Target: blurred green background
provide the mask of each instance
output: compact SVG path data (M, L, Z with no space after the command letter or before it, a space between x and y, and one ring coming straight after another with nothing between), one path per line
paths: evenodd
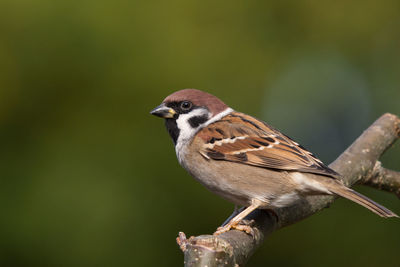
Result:
M233 205L207 191L190 177L178 164L172 143L161 120L149 115L149 111L176 89L197 88L217 95L233 108L265 120L308 147L329 164L367 127L384 112L400 113L400 2L396 0L370 1L161 1L98 1L2 0L0 4L0 193L0 266L182 266L183 258L174 240L179 230L191 235L210 233L232 212ZM355 204L339 199L333 206L304 221L274 233L250 260L248 266L399 266L400 220L384 220ZM364 187L356 189L400 214L400 201L395 196ZM386 167L400 170L400 149L398 143L381 159Z

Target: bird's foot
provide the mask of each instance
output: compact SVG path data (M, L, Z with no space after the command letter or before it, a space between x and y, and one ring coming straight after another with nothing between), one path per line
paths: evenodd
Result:
M247 220L241 220L243 221L229 223L223 226L217 228L216 232L214 232L214 235L219 235L223 233L227 232L232 229L242 231L250 235L254 236L254 231L252 227L251 226L254 222L254 220L249 221Z

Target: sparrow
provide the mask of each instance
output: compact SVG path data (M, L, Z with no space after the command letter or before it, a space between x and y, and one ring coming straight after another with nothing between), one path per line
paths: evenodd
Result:
M173 141L178 160L182 167L192 176L212 192L237 205L244 206L243 210L223 226L218 228L215 234L220 234L231 229L237 229L249 232L247 228L239 223L255 209L263 209L272 210L288 206L308 195L335 195L343 197L363 206L381 217L398 217L395 213L357 192L345 186L341 180L339 174L327 166L312 153L295 141L266 123L251 116L234 110L214 95L195 89L185 89L173 93L164 99L161 104L152 110L151 114L165 119L165 124L168 132Z

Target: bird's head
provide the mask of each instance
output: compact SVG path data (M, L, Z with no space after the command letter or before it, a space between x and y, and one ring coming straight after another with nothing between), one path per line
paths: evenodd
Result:
M231 110L223 101L211 94L195 89L185 89L173 93L164 99L160 105L155 108L150 112L151 114L165 119L167 129L175 144L180 140L186 140L193 136L198 130L214 121L219 116L228 114Z

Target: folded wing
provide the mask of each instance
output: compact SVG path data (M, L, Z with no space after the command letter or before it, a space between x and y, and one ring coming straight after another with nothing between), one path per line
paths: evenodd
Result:
M206 159L223 160L278 170L297 171L318 174L334 178L340 175L325 165L309 151L285 135L265 123L245 114L234 112L225 117L221 120L211 124L201 130L198 135L204 139L205 143L200 152Z

